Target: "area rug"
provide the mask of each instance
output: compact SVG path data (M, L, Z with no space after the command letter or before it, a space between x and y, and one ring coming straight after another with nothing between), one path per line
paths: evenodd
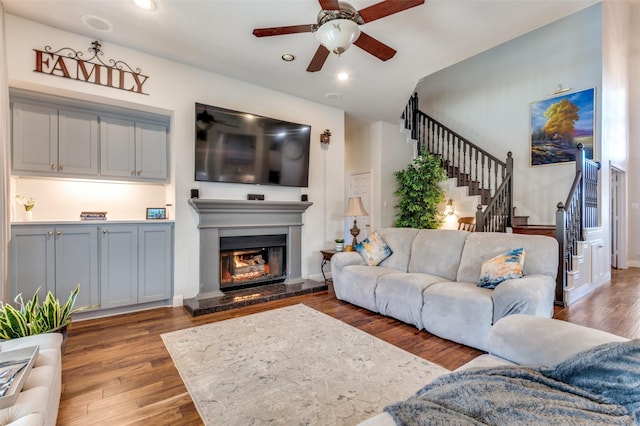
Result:
M164 334L162 338L205 425L354 425L381 412L386 405L407 398L436 377L445 374L447 370L396 347L327 315L301 304Z

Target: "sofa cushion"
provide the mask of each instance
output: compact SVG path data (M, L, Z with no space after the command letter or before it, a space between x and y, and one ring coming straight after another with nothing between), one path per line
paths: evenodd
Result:
M557 273L559 254L558 244L555 239L548 236L486 232L475 232L469 234L466 240L460 261L456 281L478 283L480 276L481 266L484 261L511 249L523 247L527 254L523 267L523 275L534 274L548 275L555 280Z
M482 263L480 277L478 284L480 287L492 289L501 283L509 279L521 278L523 275L523 266L526 254L523 248L517 248L506 252L493 258L487 260Z
M430 333L447 339L483 350L486 350L486 339L491 327L493 316L492 290L477 287L476 283L462 282L442 282L433 284L425 289L423 293L423 304L422 316L424 328Z
M465 243L466 238L470 233L465 231L438 229L439 230L420 230L413 240L408 271L418 273L425 273L440 276L450 280L455 280L457 275L460 259Z
M340 273L342 284L340 284L340 299L354 304L375 312L377 312L375 300L375 289L378 283L378 278L386 274L397 273L395 269L380 267L371 267L364 265L350 265L343 268Z
M441 277L427 274L417 273L395 273L383 275L379 279L375 291L375 298L377 310L380 314L392 317L400 320L406 323L414 325L419 329L423 328L422 316L423 296L424 289L438 282L449 281Z
M407 272L410 259L412 243L418 231L417 229L407 228L384 228L377 230L378 234L382 237L393 253L393 254L381 262L379 266L396 269L397 271Z
M376 266L392 254L391 249L377 232L373 232L368 238L357 244L355 248L365 261L366 264L370 266Z

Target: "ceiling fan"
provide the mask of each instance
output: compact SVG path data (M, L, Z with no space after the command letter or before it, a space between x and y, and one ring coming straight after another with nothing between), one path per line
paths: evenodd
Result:
M257 37L263 37L311 32L316 34L316 38L321 43L307 68L307 72L315 72L321 70L330 52L340 55L354 44L367 52L383 61L387 61L395 55L397 51L360 30L359 26L422 4L426 0L385 0L371 6L358 10L346 2L335 0L318 0L322 9L318 14L316 24L286 26L254 29L253 34Z

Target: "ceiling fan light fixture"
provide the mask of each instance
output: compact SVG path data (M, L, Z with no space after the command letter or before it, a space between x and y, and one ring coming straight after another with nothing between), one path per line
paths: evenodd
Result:
M360 35L360 30L358 24L351 20L347 19L334 19L321 25L316 32L316 39L331 52L340 55L348 49L352 43L356 41Z

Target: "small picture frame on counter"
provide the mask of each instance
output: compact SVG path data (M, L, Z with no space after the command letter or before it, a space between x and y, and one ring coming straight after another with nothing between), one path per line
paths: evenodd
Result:
M151 220L162 219L166 219L166 208L162 207L163 208L147 208L146 211L146 219Z

